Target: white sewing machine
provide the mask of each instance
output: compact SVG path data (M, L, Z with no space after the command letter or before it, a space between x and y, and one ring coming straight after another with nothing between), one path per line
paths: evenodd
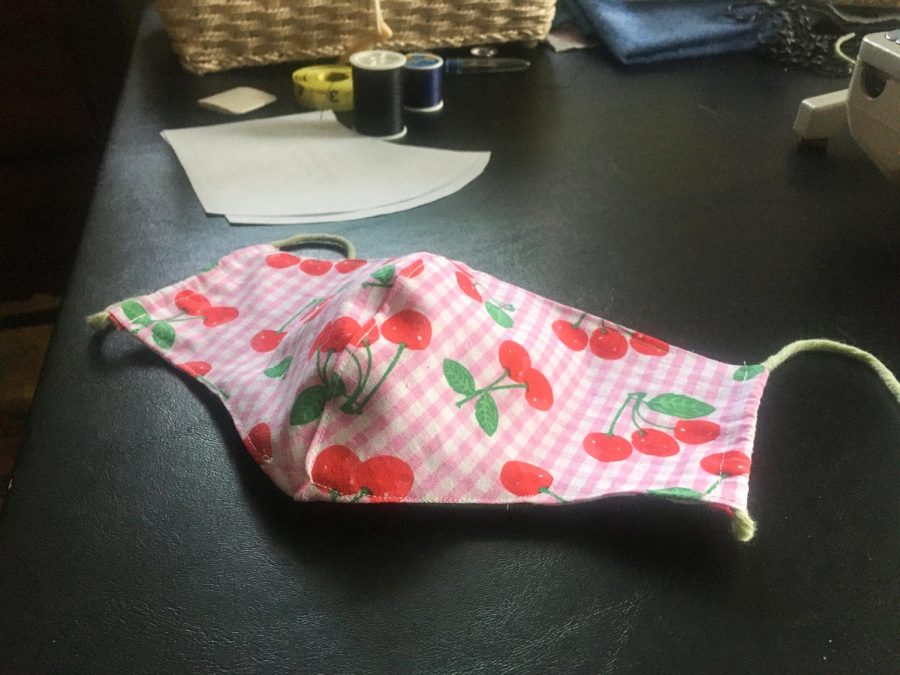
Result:
M830 93L806 99L800 104L793 128L800 137L801 145L826 145L828 138L841 132L845 124L849 125L852 136L884 174L895 184L900 185L900 29L886 33L882 32L866 35L862 41L849 89Z

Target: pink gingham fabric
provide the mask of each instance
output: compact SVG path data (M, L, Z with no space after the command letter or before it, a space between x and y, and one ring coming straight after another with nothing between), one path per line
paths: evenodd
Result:
M623 494L650 494L746 512L750 463L757 412L768 373L760 366L736 366L715 361L547 299L440 256L420 252L389 260L320 260L260 245L234 251L207 271L146 296L119 303L108 310L113 321L177 367L200 380L226 406L251 455L282 491L299 500L558 504Z

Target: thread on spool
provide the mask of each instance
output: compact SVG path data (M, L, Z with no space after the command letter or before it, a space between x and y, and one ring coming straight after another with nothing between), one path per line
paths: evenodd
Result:
M430 53L412 53L407 55L404 70L404 108L409 111L420 112L434 112L443 108L442 79L444 61L440 56Z
M352 73L350 66L334 65L318 65L301 68L293 72L292 76L295 99L303 106L320 110L348 111L353 109L353 96Z
M402 137L406 132L402 115L403 79L403 68L407 62L405 56L397 52L378 50L368 50L351 55L354 116L354 127L359 134L391 140Z

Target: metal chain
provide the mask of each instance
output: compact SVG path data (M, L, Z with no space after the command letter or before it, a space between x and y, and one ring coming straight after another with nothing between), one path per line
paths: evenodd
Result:
M770 18L774 34L771 38L762 41L758 48L759 53L764 57L786 65L791 68L809 71L832 77L848 77L853 67L836 54L834 48L835 42L842 34L847 32L823 6L797 0L773 0L761 12ZM844 50L853 53L858 49L860 35L845 43Z

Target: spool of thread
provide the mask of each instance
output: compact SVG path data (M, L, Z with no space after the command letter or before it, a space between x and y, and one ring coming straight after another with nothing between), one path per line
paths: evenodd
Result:
M293 72L292 76L295 98L300 105L311 108L322 110L348 111L353 109L353 93L352 74L350 66L334 65L316 65L301 68Z
M405 56L397 52L378 50L356 52L350 58L352 72L354 115L354 127L359 134L391 140L402 137L406 132L402 116L403 68L406 62Z
M443 108L442 86L443 60L440 56L430 53L412 53L407 55L404 71L404 108L409 111L420 112L436 112Z

